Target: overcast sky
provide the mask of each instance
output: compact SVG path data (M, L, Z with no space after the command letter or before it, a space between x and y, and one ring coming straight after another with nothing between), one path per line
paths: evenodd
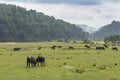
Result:
M120 0L0 0L0 3L14 4L19 6L27 8L28 10L30 9L34 9L38 11L36 12L42 12L47 15L52 16L53 16L58 19L62 19L68 22L76 24L84 24L88 25L92 27L98 28L104 25L109 24L114 20L120 21Z

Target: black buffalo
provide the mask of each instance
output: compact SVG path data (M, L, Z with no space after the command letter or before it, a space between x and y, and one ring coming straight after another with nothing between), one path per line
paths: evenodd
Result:
M107 44L103 44L104 47L107 48L108 48L108 45Z
M31 67L29 66L34 66L35 68L36 64L36 59L32 56L28 56L27 59L27 64L26 68Z
M22 48L14 48L14 51L18 51Z
M70 45L68 49L73 49L75 48L71 46Z
M38 56L36 59L37 66L38 65L45 66L45 58L42 56Z
M86 48L90 48L90 45L85 45Z
M54 49L58 46L54 45L50 48L54 50L56 50Z
M62 46L57 46L58 48L62 48Z
M117 52L118 48L116 47L112 47L112 50L116 50Z
M105 48L103 47L96 47L96 50L105 50Z
M42 48L43 47L39 47L38 50L41 50Z

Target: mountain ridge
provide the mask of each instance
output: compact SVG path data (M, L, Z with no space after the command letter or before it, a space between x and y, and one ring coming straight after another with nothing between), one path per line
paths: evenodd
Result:
M93 33L92 33L90 37L95 40L103 40L105 37L113 35L119 35L120 33L120 21L114 21L116 20L113 21L109 24L102 27L97 31Z

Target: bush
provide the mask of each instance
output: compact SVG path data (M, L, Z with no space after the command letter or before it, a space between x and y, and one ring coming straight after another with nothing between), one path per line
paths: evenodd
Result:
M91 44L93 42L91 40L87 39L86 38L83 42L86 44Z

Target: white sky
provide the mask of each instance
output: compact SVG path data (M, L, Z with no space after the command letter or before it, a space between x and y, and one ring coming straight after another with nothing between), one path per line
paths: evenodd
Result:
M111 23L114 20L120 21L120 2L115 3L113 2L106 2L102 4L94 5L80 5L64 4L58 4L42 3L36 3L38 4L34 3L17 2L3 1L5 0L1 1L0 2L0 3L15 4L15 5L23 7L29 9L27 10L32 9L33 9L37 11L38 12L42 12L46 15L53 16L58 19L62 19L68 22L75 24L85 24L92 27L97 28L98 28Z

